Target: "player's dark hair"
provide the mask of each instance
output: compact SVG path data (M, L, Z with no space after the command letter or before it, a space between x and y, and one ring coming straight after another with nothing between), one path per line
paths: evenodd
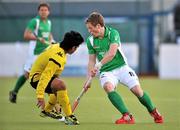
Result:
M60 43L60 47L64 49L66 51L68 51L69 49L73 49L71 48L75 46L76 47L77 47L84 42L84 40L80 33L75 31L69 31L71 32L67 32L64 37L62 42Z
M87 23L91 23L93 26L97 26L95 25L100 24L102 28L103 27L105 26L104 22L104 18L101 13L100 13L96 11L95 11L91 13L85 21L86 25Z
M47 7L49 11L50 9L50 5L48 3L42 2L44 3L40 3L38 7L38 11L39 11L41 7Z

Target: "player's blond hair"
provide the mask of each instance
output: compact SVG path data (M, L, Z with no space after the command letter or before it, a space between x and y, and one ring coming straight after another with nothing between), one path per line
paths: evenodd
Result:
M91 23L93 26L97 26L95 25L100 24L103 28L105 26L104 22L104 18L101 13L97 12L98 11L93 11L88 17L85 21L86 25L87 23Z

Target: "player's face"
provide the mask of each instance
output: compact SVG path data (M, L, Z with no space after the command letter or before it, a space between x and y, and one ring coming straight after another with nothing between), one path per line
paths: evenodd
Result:
M68 53L68 54L72 54L76 51L79 46L73 46L75 47L71 47L73 48L69 50Z
M39 10L39 14L42 19L46 19L48 16L50 12L49 11L48 7L44 6L41 6Z
M101 26L99 24L95 26L94 27L91 23L87 23L86 26L87 28L89 33L95 37L99 37L100 36L101 28L100 30Z

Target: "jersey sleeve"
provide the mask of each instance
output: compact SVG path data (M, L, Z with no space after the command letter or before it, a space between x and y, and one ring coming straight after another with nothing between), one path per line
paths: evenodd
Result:
M26 28L27 29L33 32L35 30L36 26L36 21L37 20L33 19L31 20L30 20Z
M65 67L61 65L64 65L62 64L61 63L62 60L59 58L55 58L58 56L49 58L49 61L46 67L42 73L37 87L36 92L37 98L44 98L44 96L45 90L48 85L48 84L52 77L56 74L57 70L64 68Z
M110 34L110 44L115 43L120 44L120 36L117 30L112 30Z
M86 44L88 49L88 53L91 54L95 54L96 53L93 47L90 42L89 37L86 41Z

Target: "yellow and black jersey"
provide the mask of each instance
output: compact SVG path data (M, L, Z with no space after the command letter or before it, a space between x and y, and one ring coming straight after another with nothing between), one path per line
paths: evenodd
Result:
M46 86L47 88L48 83L51 79L53 77L58 77L62 72L66 63L66 55L64 51L59 45L60 44L54 44L50 46L43 52L38 56L31 69L29 78L30 78L31 81L29 82L35 82L39 81L37 87L36 91L37 97L38 98L42 98L44 97L44 93Z

